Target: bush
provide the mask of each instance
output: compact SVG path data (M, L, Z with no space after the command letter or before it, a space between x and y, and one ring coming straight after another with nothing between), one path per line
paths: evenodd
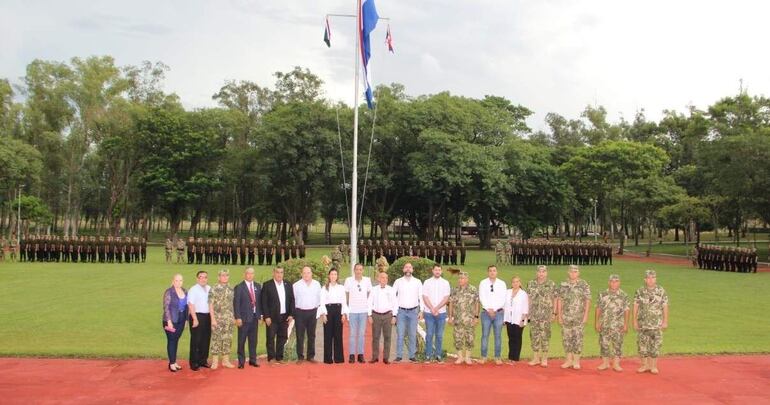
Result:
M323 265L319 262L305 259L291 259L281 263L284 269L284 279L288 282L293 283L301 279L301 271L303 267L310 266L313 274L313 278L322 284L325 282L327 275Z
M405 256L398 259L390 265L387 272L391 283L403 276L403 266L407 263L411 263L414 269L413 276L422 281L423 281L432 276L432 268L435 263L431 260L424 258L409 256Z

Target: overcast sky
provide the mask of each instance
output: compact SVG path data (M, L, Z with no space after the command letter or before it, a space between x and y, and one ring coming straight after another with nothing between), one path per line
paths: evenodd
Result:
M762 1L608 0L604 1L550 0L375 0L381 17L390 17L396 55L388 54L384 42L386 22L382 20L373 35L372 84L400 82L412 96L443 91L473 97L497 94L536 111L529 123L534 129L544 128L544 114L552 111L573 119L589 104L605 105L613 121L622 116L631 121L636 111L644 108L651 119L658 119L663 108L684 111L689 104L703 108L722 97L737 94L740 78L752 94L770 94L770 54L768 50L770 3ZM323 42L323 22L325 13L355 13L355 0L134 0L130 1L42 0L1 0L0 5L0 75L18 83L27 64L34 59L65 61L74 56L113 55L119 65L137 64L144 60L161 61L170 66L165 91L176 92L188 108L214 106L211 96L228 80L249 80L272 87L274 71L287 71L296 65L307 67L325 81L326 97L351 104L353 96L353 19L332 18L332 48L328 50Z

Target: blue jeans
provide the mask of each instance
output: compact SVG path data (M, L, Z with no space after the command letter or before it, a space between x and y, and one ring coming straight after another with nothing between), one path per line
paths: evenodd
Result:
M445 313L440 313L435 316L428 312L424 312L424 318L426 325L426 338L425 353L426 359L430 360L434 357L440 360L443 354L443 337L447 314Z
M167 337L167 353L170 365L176 363L178 344L180 338L184 330L187 317L186 313L183 312L179 314L177 323L172 323L176 331L172 333L166 330L165 329L166 323L162 321L162 326L164 327L164 331Z
M503 311L496 312L495 317L491 319L486 310L482 310L481 315L482 330L481 351L481 357L486 359L488 351L488 344L490 328L494 323L494 358L501 358L501 332L503 324L504 315Z
M366 322L368 317L367 313L351 313L348 315L349 323L349 355L364 354L364 337L366 329Z
M404 334L408 332L409 358L411 359L415 358L416 352L416 338L418 318L418 308L409 310L399 309L397 316L397 343L396 358L403 359Z

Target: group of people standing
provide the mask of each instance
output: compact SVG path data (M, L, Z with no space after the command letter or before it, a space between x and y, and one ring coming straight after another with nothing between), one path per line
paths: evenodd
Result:
M293 240L291 242L278 240L264 240L228 238L199 238L189 237L186 242L180 238L175 242L168 236L165 243L166 264L171 263L175 249L176 251L176 264L185 263L185 251L187 264L239 265L260 266L277 264L290 259L299 258L304 258L306 254L306 247L303 242L298 243Z
M176 346L186 321L191 321L190 366L193 371L203 367L235 367L229 362L231 334L237 327L238 340L238 368L246 365L245 342L249 345L248 365L258 367L256 348L258 326L261 321L266 327L267 362L283 362L289 326L293 320L295 326L297 360L315 363L315 334L317 322L322 321L324 345L323 362L328 364L345 362L341 330L346 322L349 326L349 363L364 363L364 336L367 322L372 325L371 356L368 363L390 363L392 326L396 325L396 362L416 362L418 320L424 320L426 325L425 362L444 362L443 339L445 324L452 324L457 355L456 364L471 363L471 352L474 346L476 325L481 321L481 364L488 361L490 335L494 336L494 363L502 364L501 332L504 324L508 337L508 361L514 363L520 360L523 330L529 325L533 357L528 364L547 367L552 322L558 321L562 328L562 340L566 359L561 368L580 369L584 330L590 309L591 293L589 284L581 278L578 266L570 265L567 280L558 284L548 278L546 265L538 265L536 277L523 288L521 278L513 276L510 290L504 281L498 278L496 265L488 266L486 278L476 287L470 285L467 272L459 272L458 286L453 289L443 276L441 264L434 264L432 276L423 282L412 275L414 267L407 262L402 269L403 275L389 286L387 272L378 272L375 285L363 273L363 264L354 265L354 274L341 283L336 268L329 270L325 284L313 279L312 269L304 266L301 279L291 285L283 280L284 269L279 265L273 269L273 278L262 285L254 281L254 267L246 268L243 281L234 288L229 287L227 270L219 271L217 286L208 287L206 271L197 272L197 284L187 292L182 287L182 275L176 275L171 286L165 293L163 323L168 339L169 371L182 369L176 361ZM633 319L628 295L620 289L620 277L610 275L607 289L598 294L594 326L599 334L602 363L598 368L619 370L623 339L629 328L630 318L638 334L637 346L643 363L638 372L658 373L657 360L662 342L662 333L668 326L668 298L665 290L656 284L656 273L649 269L645 274L645 285L637 290L633 300ZM212 363L207 362L211 346Z
M366 266L374 266L382 256L390 263L395 262L399 257L412 256L426 258L436 263L444 265L465 265L467 250L464 240L458 244L453 241L445 241L383 240L374 240L368 239L358 244L358 256ZM349 259L349 249L344 240L336 248L341 254L341 259L346 263Z
M146 261L147 249L147 242L145 238L132 236L123 237L117 236L78 236L38 235L30 235L20 239L18 248L19 254L19 261L26 262L119 263L137 263ZM12 239L9 243L11 260L16 260L16 241ZM4 250L5 240L0 240L0 250Z
M698 265L699 269L734 272L749 273L756 273L758 264L757 248L746 248L711 245L701 245L695 248L695 254L693 258L694 264Z
M587 265L612 265L612 247L609 243L565 241L553 241L542 239L498 241L495 246L496 260L497 264L524 265L560 265L564 264Z

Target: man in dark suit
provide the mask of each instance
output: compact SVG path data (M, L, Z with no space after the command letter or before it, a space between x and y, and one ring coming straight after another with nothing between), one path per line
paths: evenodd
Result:
M273 279L264 283L261 296L262 312L266 327L266 346L268 358L268 362L272 360L283 361L284 347L288 337L288 324L293 318L293 313L295 305L292 285L283 280L284 270L280 265L273 270Z
M261 287L259 283L254 282L254 267L247 267L244 276L244 281L235 286L233 305L237 329L237 342L238 368L243 368L245 363L245 354L244 345L248 339L249 359L249 365L258 368L256 348L258 327L258 323L262 316L261 291Z

